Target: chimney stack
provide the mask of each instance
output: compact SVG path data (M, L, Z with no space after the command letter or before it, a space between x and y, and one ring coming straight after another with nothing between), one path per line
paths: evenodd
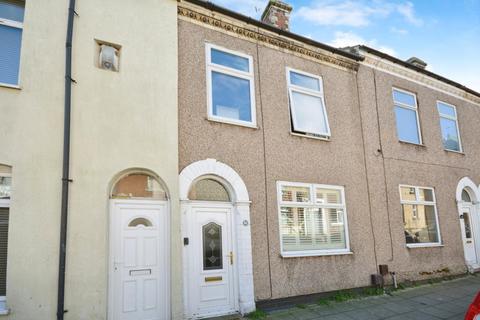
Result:
M288 31L289 29L289 20L290 14L293 8L288 4L284 2L277 0L270 0L265 9L261 17L262 22L273 26L283 30Z
M411 57L411 58L406 61L406 62L411 64L419 68L424 69L426 68L427 64L426 62L416 57Z

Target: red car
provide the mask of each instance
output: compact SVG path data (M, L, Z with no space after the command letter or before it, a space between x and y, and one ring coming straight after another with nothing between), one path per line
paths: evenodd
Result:
M480 292L479 292L469 307L465 316L465 320L480 320Z

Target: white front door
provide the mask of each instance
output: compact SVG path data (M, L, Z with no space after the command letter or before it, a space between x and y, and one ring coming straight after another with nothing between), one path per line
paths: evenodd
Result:
M111 207L111 233L110 237L111 261L109 284L109 296L110 300L109 313L109 320L165 320L170 318L169 307L168 272L169 257L168 234L167 203L162 201L122 200L112 200Z
M460 219L461 228L462 233L462 237L464 248L465 259L468 266L475 268L477 268L479 261L477 256L476 247L476 243L475 238L477 238L476 231L477 231L475 227L477 224L476 217L472 215L473 211L474 211L472 206L463 206L460 211L461 214Z
M187 227L188 243L185 247L188 267L188 277L187 281L189 318L197 318L223 315L238 312L238 296L236 287L235 266L235 255L233 242L232 217L232 205L205 204L201 206L192 206L187 215Z

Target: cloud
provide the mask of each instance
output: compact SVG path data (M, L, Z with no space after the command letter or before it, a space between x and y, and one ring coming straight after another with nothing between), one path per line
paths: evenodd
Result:
M395 50L387 46L380 45L376 39L366 40L360 36L352 32L343 32L339 31L335 32L335 36L333 40L328 44L335 47L344 47L358 45L362 44L376 49L390 55L395 56L396 54Z
M348 0L314 0L310 6L304 6L299 8L296 12L294 10L294 16L315 24L325 26L335 26L364 27L370 25L374 19L386 18L394 14L402 16L407 22L416 26L422 26L424 21L416 16L413 3L409 2L405 2L400 4L379 0L368 2L361 0L356 1Z
M405 2L407 3L397 5L397 12L405 18L407 22L408 22L416 26L422 26L423 24L423 20L415 16L414 5L410 2Z
M404 35L408 34L408 30L395 27L391 27L390 30L392 33L401 34L399 35Z

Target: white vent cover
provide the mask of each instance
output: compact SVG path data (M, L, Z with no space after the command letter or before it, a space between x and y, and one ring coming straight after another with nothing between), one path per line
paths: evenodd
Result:
M118 49L112 46L104 44L103 43L100 47L99 63L99 67L103 69L114 71L118 71Z

